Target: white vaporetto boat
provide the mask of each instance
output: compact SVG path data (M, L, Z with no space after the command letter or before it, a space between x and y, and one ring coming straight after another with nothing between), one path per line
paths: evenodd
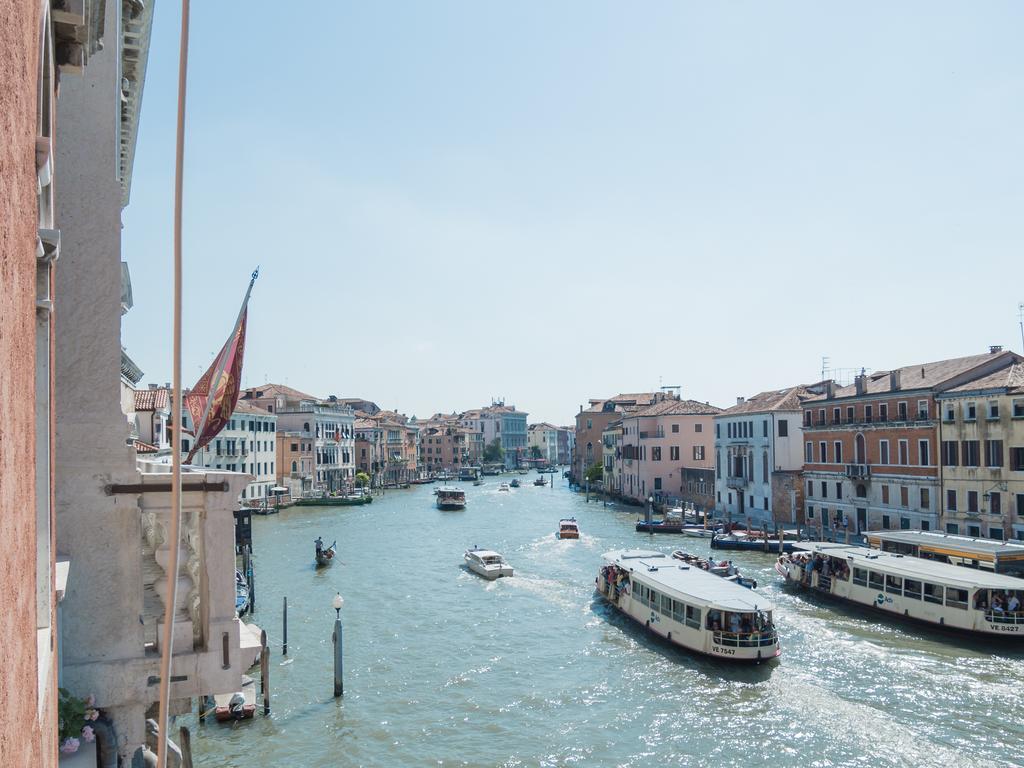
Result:
M510 487L508 483L503 482L498 486L498 491L503 492L508 492L510 491Z
M513 568L505 562L501 554L490 550L475 548L466 551L464 558L468 568L488 580L494 580L502 576L511 577L513 573Z
M437 509L448 511L465 509L466 501L465 491L459 488L445 486L435 490L436 502Z
M597 578L597 589L612 605L653 632L684 648L719 658L737 661L761 661L779 657L781 650L773 619L774 605L757 593L698 568L677 561L660 552L640 550L609 551L603 556L605 563Z
M1020 610L1024 595L1024 580L1000 574L856 546L823 542L803 542L795 545L798 551L779 557L775 569L790 583L854 603L874 608L888 614L977 635L1006 636L1018 639L1024 638L1024 613Z

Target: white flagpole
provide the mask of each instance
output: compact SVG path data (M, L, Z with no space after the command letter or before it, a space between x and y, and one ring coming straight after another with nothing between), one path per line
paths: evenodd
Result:
M165 596L164 626L160 647L161 654L159 696L159 728L157 768L167 768L169 728L169 709L172 645L178 574L180 539L181 495L182 388L181 375L182 297L182 215L184 142L189 16L189 0L182 0L179 64L173 231L174 289L173 326L173 383L172 414L175 426L172 443L171 515L169 537L169 558Z

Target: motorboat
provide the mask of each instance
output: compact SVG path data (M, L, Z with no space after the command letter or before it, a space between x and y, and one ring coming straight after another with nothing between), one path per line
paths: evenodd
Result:
M498 491L505 492L506 492L510 491L510 487L509 483L502 482L498 487Z
M730 582L698 567L673 559L660 552L645 550L621 550L606 553L596 580L597 590L611 605L655 634L678 646L726 661L768 661L781 655L779 639L773 620L774 607L771 601L755 591Z
M466 500L465 491L459 488L449 486L445 486L437 489L435 494L436 498L436 505L438 509L446 511L463 510L466 506Z
M520 488L521 484L518 478L513 478L509 484L511 488Z
M336 541L326 548L324 548L322 539L318 537L315 541L315 559L317 566L328 566L332 564L336 553Z
M706 558L680 550L674 550L671 557L694 567L697 567L751 589L757 589L757 580L742 576L732 561L724 560L716 561L712 558Z
M540 476L533 481L533 486L544 486L548 483L544 476Z
M715 535L715 531L713 529L698 525L687 524L682 527L682 534L689 537L710 539Z
M580 534L579 527L576 520L573 516L572 518L561 519L559 523L559 529L556 535L558 539L580 539Z
M512 577L513 569L503 558L501 554L491 550L481 549L475 546L465 552L464 561L469 569L488 580L494 580L500 577Z

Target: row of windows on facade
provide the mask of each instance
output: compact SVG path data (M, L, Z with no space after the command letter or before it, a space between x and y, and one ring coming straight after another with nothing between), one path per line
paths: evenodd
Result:
M733 479L739 479L749 482L755 482L754 470L755 460L753 452L742 454L730 450L726 453L726 465L730 470L729 477ZM761 454L762 458L762 482L769 483L769 472L768 451L764 450ZM716 457L716 475L717 479L722 479L722 460L723 452L717 452Z
M942 441L942 465L952 467L956 466L1002 468L1006 466L1004 458L1004 445L1002 440ZM1024 471L1024 447L1013 446L1009 452L1010 461L1009 468L1013 471ZM897 442L897 465L907 466L911 465L909 440L900 438ZM930 466L930 439L920 439L918 443L917 466ZM878 465L891 465L890 440L881 438L878 442ZM868 464L863 436L858 435L854 460L859 464ZM844 462L842 441L834 441L830 463L840 464ZM828 442L821 440L818 444L818 463L829 463ZM805 459L807 463L815 463L814 443L809 441L805 445Z
M205 450L212 450L213 455L235 455L241 450L242 452L269 451L273 451L276 445L274 441L239 440L231 438L218 438L213 441L212 446L208 444ZM187 450L184 445L185 441L183 438L183 450Z
M963 511L970 513L980 513L979 499L986 500L988 505L987 513L994 515L1001 515L1003 510L1002 493L996 490L983 494L976 490L968 490L964 493L965 505ZM820 481L820 492L816 496L814 481L807 480L807 498L829 499L829 484L824 481ZM956 489L946 489L946 511L960 511L960 492ZM923 511L931 511L930 488L919 488L919 509ZM910 509L910 490L908 486L899 486L899 507ZM1016 515L1024 517L1024 493L1013 494ZM881 505L891 505L890 486L882 484L880 488ZM843 483L835 483L834 499L843 500ZM858 499L867 497L863 485L857 485L856 489Z
M747 510L758 510L754 495L749 495L748 499ZM733 505L733 495L731 492L727 492L727 501L728 505ZM717 501L720 504L722 500L722 494L719 490L716 495ZM768 511L768 499L764 498L764 511ZM737 494L737 503L742 503L743 497Z
M753 438L755 429L754 426L754 421L745 421L741 422L726 422L726 428L727 438L732 439L741 438ZM779 419L777 422L777 432L779 437L788 437L788 419ZM762 437L768 438L769 434L769 421L765 419L761 421L762 431ZM715 427L716 435L716 439L721 439L721 423L716 423Z
M316 425L316 438L330 439L334 440L349 439L353 439L353 430L351 426L328 422L324 423L318 422ZM303 432L310 433L310 422L303 422Z
M889 403L877 403L878 411L876 420L875 415L874 404L865 404L859 408L853 405L831 408L831 422L826 420L827 408L817 408L817 418L813 420L813 425L820 426L827 424L843 424L885 422L889 421ZM962 403L945 402L942 407L943 421L948 422L955 422L959 413L963 421L972 422L978 419L979 403L972 401ZM1000 405L998 400L989 400L983 404L986 420L996 420L1000 419ZM917 400L917 409L915 415L918 420L926 420L930 418L929 400L925 399ZM910 404L906 401L898 401L895 421L909 421ZM1011 401L1012 417L1017 418L1024 418L1024 398L1018 398ZM813 410L809 409L804 412L804 426L812 426Z
M242 473L248 473L251 468L252 474L261 475L273 474L275 470L275 462L255 462L251 464L243 463L239 465L234 463L224 464L217 463L213 468L233 472L239 471Z
M808 440L805 444L805 462L810 463L831 463L840 464L844 463L843 441L834 441L830 460L827 441L818 441L818 461L815 462L814 442ZM866 441L863 435L856 435L854 462L860 464L869 464L866 448ZM908 439L899 439L897 443L898 455L896 465L910 466L910 444ZM930 439L920 439L918 444L917 466L930 466ZM892 465L890 454L890 440L881 438L878 442L878 465Z
M642 461L648 461L646 446L626 445L621 448L621 458L631 460L636 459ZM654 462L663 461L663 447L653 446L650 452L650 461ZM692 446L692 460L703 460L705 456L705 446ZM680 461L680 446L669 446L668 461ZM589 460L592 453L591 446L588 442L587 455Z
M270 496L269 490L270 486L269 482L264 484L255 485L250 485L248 489L242 489L241 498L247 498L247 490L252 489L248 494L248 498L262 498Z
M821 522L823 527L846 528L846 520L841 510L836 510L835 517L831 516L829 508L820 508L820 517L816 517L815 507L807 506L807 521L812 524L817 520ZM967 523L963 524L956 522L946 522L945 527L945 532L952 535L958 535L962 533L970 537L979 538L983 535L981 523ZM996 540L1004 540L1004 530L1002 526L990 526L985 533L987 537ZM899 529L904 530L911 530L912 522L909 517L899 516ZM883 513L880 526L884 529L893 529L892 516ZM1015 528L1013 532L1014 538L1020 541L1024 541L1024 528ZM930 530L930 522L922 519L919 523L920 529L924 531ZM1024 494L1017 497L1024 498ZM1024 500L1019 503L1024 505ZM1024 512L1019 513L1024 516Z

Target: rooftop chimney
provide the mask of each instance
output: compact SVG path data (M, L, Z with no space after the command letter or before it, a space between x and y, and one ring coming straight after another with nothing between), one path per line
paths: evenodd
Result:
M742 396L738 396L736 399L736 404L739 405L743 404L745 402L745 398Z
M826 384L826 399L833 399L835 396L835 384L834 380L829 380Z
M867 379L866 375L863 372L855 377L855 389L857 395L862 395L866 393L866 385Z
M996 354L1002 352L1003 348L1001 345L990 345L989 350L990 354Z
M899 369L890 371L890 391L899 391L901 388L901 375Z

